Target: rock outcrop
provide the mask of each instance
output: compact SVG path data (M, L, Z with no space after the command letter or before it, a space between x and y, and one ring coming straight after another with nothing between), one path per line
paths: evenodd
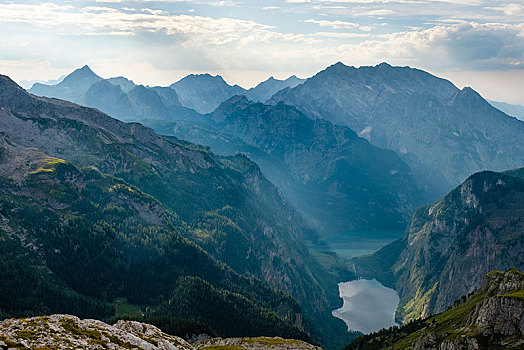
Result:
M482 334L487 336L495 334L508 335L524 335L524 293L524 275L516 269L510 269L504 273L496 272L492 272L485 277L480 288L486 290L486 300L476 305L474 310L469 317L467 323L471 326L479 328Z
M252 338L216 338L201 340L191 344L181 338L164 333L158 328L149 324L133 321L118 321L115 325L110 325L98 320L88 319L82 320L75 316L56 314L55 315L18 319L8 319L0 322L0 349L70 349L103 349L122 350L126 349L147 350L187 350L210 349L243 349L260 350L264 349L279 350L321 350L321 348L302 341L289 339L264 337Z
M55 314L57 315L18 319L8 319L0 322L0 347L6 348L29 349L54 349L63 348L86 349L111 349L118 350L122 349L171 350L188 350L193 349L191 345L181 338L169 335L160 331L157 327L142 323L130 321L120 321L113 326L107 324L101 321L89 319L82 320L75 316Z
M257 337L255 338L212 338L198 341L192 344L196 350L213 349L219 348L225 350L229 349L234 350L248 349L249 350L265 350L263 349L272 350L321 350L321 348L302 341L290 339L285 339L278 337Z

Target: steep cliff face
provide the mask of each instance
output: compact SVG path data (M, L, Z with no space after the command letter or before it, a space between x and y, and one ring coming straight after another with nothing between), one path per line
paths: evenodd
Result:
M378 252L374 256L355 260L357 274L376 276L397 289L401 298L397 314L398 319L405 322L420 317L425 317L444 310L458 298L475 290L481 282L481 276L492 270L498 270L513 267L524 269L524 181L519 176L520 170L505 173L485 172L474 174L440 201L420 209L414 215L403 238ZM380 264L389 264L392 268L387 272L379 271Z
M164 333L158 328L149 324L132 321L119 321L113 326L100 321L89 319L82 320L74 316L55 314L56 315L19 319L9 319L0 322L0 349L12 348L23 349L57 349L61 348L90 349L106 349L123 350L127 349L150 350L170 350L227 349L236 350L240 349L253 350L265 349L278 350L316 350L320 348L299 340L263 337L255 338L217 338L204 340L191 344L181 338Z
M484 277L477 291L461 298L455 302L454 306L446 311L429 318L412 322L400 328L395 327L362 337L347 346L345 350L386 349L448 350L520 349L524 348L524 274L515 269L509 269L505 272L497 271L491 272Z
M504 273L498 272L493 272L484 277L479 290L486 293L485 300L477 304L466 320L466 325L478 328L483 335L491 335L498 334L512 336L524 335L524 274L515 269L510 269Z

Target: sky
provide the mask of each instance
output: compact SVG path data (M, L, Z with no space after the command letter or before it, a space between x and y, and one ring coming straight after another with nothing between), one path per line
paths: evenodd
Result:
M283 79L293 74L305 78L339 61L351 66L370 66L385 62L395 65L419 68L452 81L459 87L471 86L488 99L524 105L524 0L493 1L475 0L264 0L254 1L232 0L213 1L195 0L150 0L34 1L28 0L0 1L0 73L8 75L16 81L54 79L86 64L102 77L125 76L143 85L168 85L191 73L221 74L227 82L248 88L272 76Z

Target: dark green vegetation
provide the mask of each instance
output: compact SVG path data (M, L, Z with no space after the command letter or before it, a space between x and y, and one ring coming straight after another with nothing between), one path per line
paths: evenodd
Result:
M344 339L344 325L328 315L336 298L336 290L326 292L326 284L332 283L301 243L305 230L300 218L285 202L276 188L266 180L256 165L244 156L218 157L203 148L172 138L164 138L138 124L125 124L96 111L61 101L35 97L28 94L6 77L0 77L0 129L2 133L1 205L2 263L19 268L12 289L3 289L2 312L7 315L25 315L56 312L78 313L75 308L60 309L39 296L54 288L70 295L73 302L86 313L81 316L110 317L115 310L107 303L124 296L131 303L149 311L146 316L164 315L189 319L206 324L219 335L275 335L305 339L309 337L299 329L309 330L315 339L341 343ZM19 298L20 306L10 302L22 285L31 285L38 278L42 284L41 290L27 290L28 298ZM60 300L58 296L52 299L61 306ZM301 303L303 312L291 295ZM10 274L17 269L5 269Z
M397 319L404 322L443 311L457 299L473 291L479 286L482 276L491 270L502 270L512 267L524 270L524 170L520 169L501 173L487 171L474 174L440 201L417 210L403 238L390 244L371 256L352 259L351 264L359 276L378 278L384 285L398 290L401 299L397 313Z
M33 288L24 288L34 294L20 299L20 289L3 284L2 310L13 316L44 313L75 313L87 317L108 317L114 312L105 302L123 294L134 304L153 305L150 314L161 313L204 321L220 334L233 335L281 333L293 338L308 338L289 323L300 310L298 304L288 295L271 288L261 281L239 275L209 256L197 246L182 238L171 223L176 220L151 197L118 179L87 169L81 170L68 163L57 162L53 167L45 164L47 171L36 169L19 184L8 180L2 184L1 214L8 228L4 239L20 251L19 256L13 248L11 256L2 255L2 260L11 276L5 276L8 283L31 285L36 276L43 294L52 290L55 279L58 291L65 283L72 290L63 298L56 292L45 297L36 293ZM141 218L137 206L152 209L147 218ZM23 270L41 270L34 278ZM202 309L189 309L192 313L188 314L188 305L199 305ZM9 268L9 264L17 264L19 271ZM210 292L202 288L202 283L210 287ZM242 327L236 325L240 318ZM208 315L201 310L210 310Z
M394 327L360 337L345 347L345 350L406 349L419 348L428 348L434 349L444 345L455 348L496 349L521 349L524 345L524 330L521 319L524 308L524 274L513 269L503 272L494 271L485 277L479 290L457 300L451 308L437 315L424 319L413 320L401 327ZM461 347L467 345L471 347Z
M335 124L347 126L376 146L393 150L408 164L421 187L434 194L434 199L441 197L471 174L486 169L498 171L524 166L524 123L507 115L493 107L477 93L469 87L460 90L450 82L420 70L407 67L393 67L385 63L372 67L350 67L338 63L327 68L297 87L280 91L271 99L272 103L282 102L295 106L312 119L325 119Z
M236 96L225 102L211 114L199 118L200 127L194 123L150 121L144 122L160 133L171 135L211 146L212 150L225 154L246 153L259 164L265 175L282 190L286 197L315 228L329 235L342 232L360 230L403 230L410 215L425 199L415 182L407 165L391 151L378 148L358 136L350 128L334 125L327 121L310 119L293 107L280 103L274 106L250 102L244 97Z

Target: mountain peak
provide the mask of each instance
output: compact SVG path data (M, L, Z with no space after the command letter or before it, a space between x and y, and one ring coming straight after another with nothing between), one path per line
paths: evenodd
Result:
M86 80L84 79L93 80L101 80L102 78L93 72L89 66L88 65L84 65L84 66L78 69L77 69L64 78L64 81L69 80L69 81L74 80Z
M94 73L93 72L90 67L87 64L85 65L78 70L88 72Z

